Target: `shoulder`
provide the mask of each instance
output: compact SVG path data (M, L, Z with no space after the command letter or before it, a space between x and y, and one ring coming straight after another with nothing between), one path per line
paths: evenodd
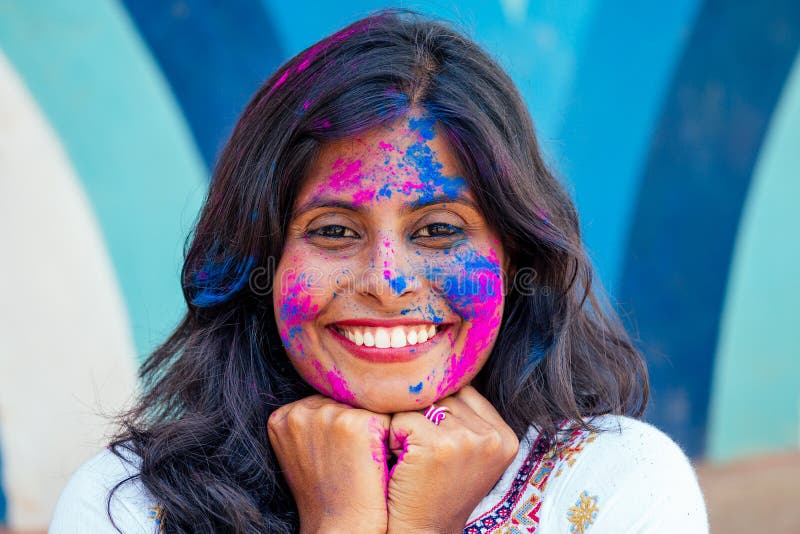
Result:
M131 452L118 448L124 459L107 449L100 452L80 466L70 479L60 495L49 530L50 534L70 533L74 532L115 533L120 531L124 533L151 533L159 531L160 519L159 509L138 479L139 465L139 458ZM120 530L116 529L109 518L109 509L116 525ZM117 488L109 503L109 494L116 486Z
M585 420L597 428L597 432L578 429L566 431L553 451L553 476L542 503L542 523L553 526L553 530L570 528L581 531L591 525L593 532L653 531L709 532L705 504L692 464L678 444L656 427L643 421L620 415L606 415Z

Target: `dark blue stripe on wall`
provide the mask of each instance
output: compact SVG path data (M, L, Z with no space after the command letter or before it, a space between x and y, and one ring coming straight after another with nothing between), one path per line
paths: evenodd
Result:
M4 492L4 474L2 460L2 442L0 442L0 526L5 526L7 523L7 503L6 496Z
M124 0L127 9L150 48L170 85L181 107L204 159L210 167L251 95L280 64L284 57L272 24L259 0L231 0L223 2L212 0Z
M665 105L652 145L636 206L626 256L620 299L632 313L634 331L638 331L651 371L653 397L646 417L677 440L695 458L704 452L710 384L718 330L729 267L739 219L762 140L800 42L800 1L785 0L772 2L737 2L709 1L702 8Z

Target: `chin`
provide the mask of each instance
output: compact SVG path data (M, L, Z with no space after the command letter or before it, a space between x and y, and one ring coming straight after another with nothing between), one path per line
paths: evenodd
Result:
M411 411L417 411L425 409L430 403L415 402L415 398L413 398L403 400L385 399L374 400L368 399L363 401L359 399L361 403L359 407L374 413L387 414L392 414Z
M390 395L383 391L377 391L371 395L357 395L355 400L358 407L375 413L386 414L393 414L402 412L417 411L423 410L439 399L435 395L435 386L431 386L426 384L425 388L430 388L428 392L423 391L422 394L409 394L407 390L396 395Z

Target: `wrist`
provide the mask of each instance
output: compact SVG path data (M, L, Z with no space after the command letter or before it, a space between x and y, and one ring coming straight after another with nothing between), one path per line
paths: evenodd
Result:
M412 524L395 521L390 517L388 525L387 534L462 534L466 520L459 526L460 521L448 522L448 525L436 524L430 523L426 525L418 522Z
M386 522L375 521L371 522L365 521L363 517L355 519L348 519L341 517L329 517L312 525L306 524L301 520L300 534L350 534L353 532L368 534L387 534Z
M386 534L386 530L375 526L376 525L357 525L349 522L345 524L340 523L332 524L322 524L312 529L300 529L301 534L351 534L352 532L356 532L368 534Z
M391 523L387 531L387 534L460 534L463 532L463 528L455 528L451 529L435 527L414 527L393 523Z

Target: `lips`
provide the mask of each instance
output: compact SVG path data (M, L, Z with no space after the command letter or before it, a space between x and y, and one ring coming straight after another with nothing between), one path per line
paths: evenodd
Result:
M401 324L378 323L374 321L344 321L329 326L330 332L348 351L360 358L375 362L386 362L384 363L410 361L421 356L437 343L441 336L441 332L450 326L449 324L420 323L408 322Z
M386 348L399 348L425 342L429 339L434 337L438 328L432 324L421 324L419 325L401 325L388 328L380 327L335 325L334 327L338 332L356 345L369 347Z

